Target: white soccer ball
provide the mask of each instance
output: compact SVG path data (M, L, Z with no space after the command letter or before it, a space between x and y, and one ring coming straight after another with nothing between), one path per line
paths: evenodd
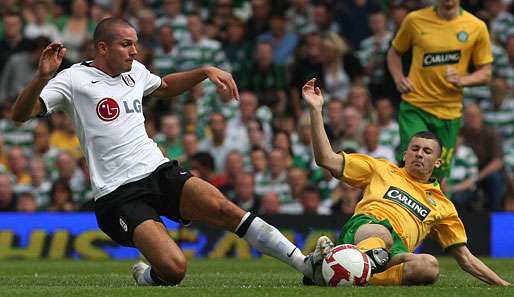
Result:
M344 244L334 247L324 259L322 263L322 275L327 286L350 286L354 285L359 286L365 286L370 278L371 274L371 267L368 256L360 251L356 246L349 244Z

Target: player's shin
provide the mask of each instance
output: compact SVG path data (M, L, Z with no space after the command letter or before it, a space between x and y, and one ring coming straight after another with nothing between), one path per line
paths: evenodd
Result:
M274 227L270 225L260 218L248 212L243 217L235 232L238 236L243 238L253 247L262 253L273 257L286 263L305 275L311 275L311 266L304 262L305 255L279 231Z
M363 252L367 254L371 261L372 271L373 274L382 272L386 269L389 258L389 254L386 249L386 245L383 239L376 237L369 237L357 243L357 246L361 252Z

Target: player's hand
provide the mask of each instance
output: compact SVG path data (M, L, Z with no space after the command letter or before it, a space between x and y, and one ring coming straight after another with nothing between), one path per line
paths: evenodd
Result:
M38 75L40 78L48 80L52 78L57 70L61 64L64 56L66 52L66 49L62 43L57 42L53 42L45 48L42 53L40 57L38 68Z
M455 86L461 88L462 86L461 79L454 67L447 67L446 72L446 77L447 81L451 83Z
M316 78L314 78L305 83L305 84L302 88L302 93L304 98L308 104L310 108L314 109L315 110L320 110L322 109L323 101L323 97L320 88L315 85L316 83Z
M402 94L407 93L414 91L414 87L411 81L408 77L404 77L400 80L395 82L396 86L398 92Z
M229 72L224 71L215 67L207 67L205 71L208 78L217 86L217 91L225 102L234 99L239 100L239 94L237 86L232 76Z

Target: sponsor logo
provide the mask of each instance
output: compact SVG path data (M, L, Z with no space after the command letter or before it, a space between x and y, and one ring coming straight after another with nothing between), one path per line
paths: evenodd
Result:
M459 31L461 32L458 32L456 36L459 41L463 43L467 41L469 37L469 34L468 33L464 31Z
M119 221L120 225L125 232L129 231L128 230L128 226L127 225L121 217L120 217Z
M456 50L454 51L439 52L429 53L425 53L423 59L423 67L437 66L440 65L455 64L459 63L461 55L461 51L460 50Z
M135 81L130 74L122 74L121 77L123 81L126 85L130 87L134 87L135 85Z
M111 98L103 98L103 99L99 101L96 107L96 112L99 118L104 121L112 121L114 120L119 116L120 110L118 103L113 99Z
M95 84L101 81L97 80L95 81L91 81L92 84Z
M297 248L295 247L291 252L286 255L290 258L293 254Z
M391 186L385 194L383 198L390 200L400 205L408 210L416 216L419 220L423 221L429 214L431 210L426 206L421 203L406 192L396 187Z

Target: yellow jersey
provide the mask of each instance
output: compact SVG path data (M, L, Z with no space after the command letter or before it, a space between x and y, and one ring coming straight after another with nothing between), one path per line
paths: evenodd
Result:
M379 220L387 219L401 238L410 252L414 251L428 235L433 236L445 250L449 246L468 242L464 227L452 202L446 198L437 183L429 183L425 184L417 182L409 176L405 170L385 160L377 159L361 154L350 154L342 153L344 160L344 168L340 179L353 186L361 188L363 192L363 198L357 205L354 215L365 214L370 215Z
M441 18L437 15L435 7L429 7L412 12L406 17L392 43L395 50L401 54L412 48L412 61L408 77L412 82L414 91L401 95L404 100L441 119L449 120L459 118L461 114L463 93L461 88L455 86L445 79L447 67L453 67L461 77L466 75L470 61L476 66L492 63L493 59L491 44L488 31L484 22L471 14L461 9L457 17L449 21Z

